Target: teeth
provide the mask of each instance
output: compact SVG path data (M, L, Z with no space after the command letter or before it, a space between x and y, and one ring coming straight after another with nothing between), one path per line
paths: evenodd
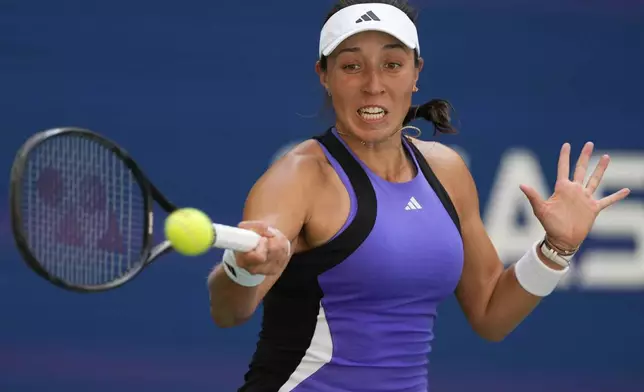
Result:
M381 112L377 114L373 114L364 112L360 112L360 116L366 120L377 120L383 118L385 114L384 111L381 111Z
M379 107L366 107L358 110L359 115L364 119L370 121L377 120L383 118L385 115L385 110Z
M362 108L359 110L361 114L364 113L375 114L384 113L384 111L382 108L376 107L364 107L366 108Z

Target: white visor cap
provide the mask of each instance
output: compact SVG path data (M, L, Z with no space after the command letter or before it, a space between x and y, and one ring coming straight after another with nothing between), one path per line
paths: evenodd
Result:
M388 34L396 38L406 46L417 51L420 56L420 51L417 30L415 25L405 13L396 7L388 4L374 3L366 3L353 5L340 10L331 17L322 28L319 45L319 57L327 56L335 50L344 40L358 33L366 31L380 31Z

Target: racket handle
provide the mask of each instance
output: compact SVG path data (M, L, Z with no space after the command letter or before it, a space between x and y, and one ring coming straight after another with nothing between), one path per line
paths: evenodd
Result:
M260 235L252 231L235 227L219 224L212 224L215 232L215 239L213 243L213 247L224 249L229 249L240 252L248 252L253 250L259 243Z

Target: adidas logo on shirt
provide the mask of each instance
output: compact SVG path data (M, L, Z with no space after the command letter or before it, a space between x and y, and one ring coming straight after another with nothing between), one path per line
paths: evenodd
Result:
M418 201L412 196L407 204L405 208L405 210L418 210L422 209L422 207Z
M366 14L362 15L360 19L356 20L355 24L356 23L361 23L364 21L380 21L380 20L372 11L368 11Z

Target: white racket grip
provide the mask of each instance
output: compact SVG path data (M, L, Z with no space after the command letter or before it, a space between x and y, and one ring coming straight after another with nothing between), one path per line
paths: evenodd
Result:
M249 252L256 248L261 237L260 235L252 231L236 227L219 224L212 224L215 232L215 239L213 243L213 247L224 249L228 249L240 252Z

